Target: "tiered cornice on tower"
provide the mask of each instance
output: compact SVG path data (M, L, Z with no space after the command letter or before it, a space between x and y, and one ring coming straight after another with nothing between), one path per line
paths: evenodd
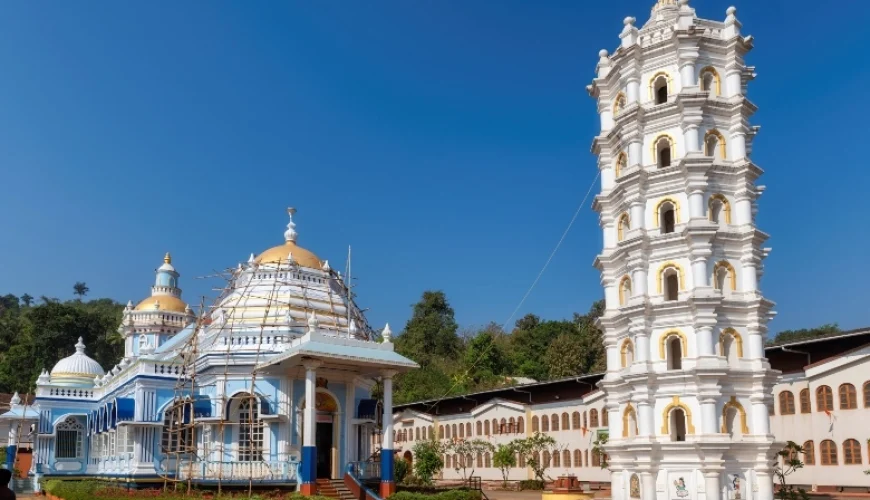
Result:
M601 272L607 306L601 321L607 350L607 374L600 386L606 391L610 426L609 451L614 499L640 498L647 500L734 498L764 500L772 498L771 458L775 448L769 428L768 406L775 375L764 357L763 342L773 305L759 291L758 282L768 250L762 247L768 236L755 226L756 203L764 188L755 184L762 171L751 161L751 146L758 129L748 122L757 109L746 97L747 84L756 75L743 59L752 47L752 38L741 35L735 7L728 8L724 22L699 19L686 0L659 0L652 8L650 20L638 29L632 16L625 19L619 47L613 54L600 50L597 76L587 90L597 100L602 132L592 141L601 175L601 191L594 203L604 234L602 251L594 263Z

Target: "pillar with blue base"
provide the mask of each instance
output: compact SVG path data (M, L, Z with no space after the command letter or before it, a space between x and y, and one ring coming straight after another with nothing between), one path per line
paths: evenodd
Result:
M13 423L10 427L8 438L8 445L6 448L6 461L5 465L8 470L13 471L14 469L17 448L18 426ZM17 397L17 392L14 396Z
M305 408L303 414L303 437L302 458L300 470L300 494L308 496L312 496L317 494L316 474L317 452L315 444L316 430L316 370L322 363L315 360L307 360L302 363L306 369L305 390Z
M392 378L396 373L391 370L386 370L382 372L383 378L383 429L382 448L380 453L381 459L381 473L380 496L384 500L395 493L396 487L394 479L394 460L393 437Z

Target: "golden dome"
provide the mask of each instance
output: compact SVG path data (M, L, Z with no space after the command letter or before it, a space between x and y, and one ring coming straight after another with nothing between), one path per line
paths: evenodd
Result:
M185 312L187 305L179 298L169 295L158 295L149 297L141 301L134 309L138 311L150 311L155 310L154 307L156 301L158 304L157 311L169 311L181 313Z
M276 246L266 250L256 257L255 262L260 263L275 263L286 262L291 252L294 261L299 265L303 267L318 269L322 269L322 262L315 254L308 250L298 246L293 241L288 241L283 244Z

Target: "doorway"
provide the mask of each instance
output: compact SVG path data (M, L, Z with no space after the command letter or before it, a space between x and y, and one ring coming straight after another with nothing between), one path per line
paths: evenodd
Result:
M316 425L316 448L317 452L316 475L318 479L324 478L331 479L332 471L331 463L333 442L333 422L318 422Z

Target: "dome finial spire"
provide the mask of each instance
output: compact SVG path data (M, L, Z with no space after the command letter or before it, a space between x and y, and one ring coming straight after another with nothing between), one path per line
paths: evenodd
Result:
M76 351L77 353L84 354L86 345L83 342L83 338L79 336L78 341L75 345Z
M166 253L163 260L165 264L171 264L172 260L171 256L169 252L166 252Z
M284 234L286 241L295 243L297 238L297 233L295 230L296 223L293 220L293 216L296 212L296 209L293 207L288 207L287 211L289 219L290 219L287 226L287 229Z

